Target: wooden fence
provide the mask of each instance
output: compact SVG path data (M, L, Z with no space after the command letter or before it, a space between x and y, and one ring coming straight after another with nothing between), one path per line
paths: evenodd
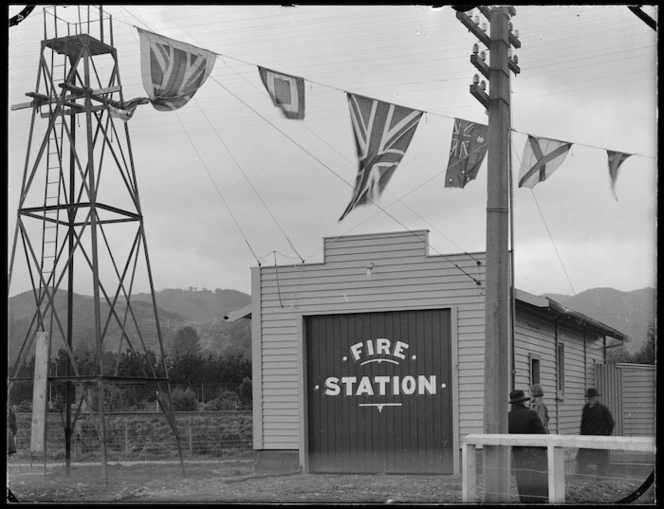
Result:
M633 437L562 435L550 434L544 435L522 434L471 434L464 438L462 446L462 499L464 503L476 502L477 495L476 450L477 445L506 447L513 446L526 446L547 447L548 483L549 503L565 503L565 463L564 450L571 448L604 449L615 451L624 451L647 452L655 454L655 442L653 437Z

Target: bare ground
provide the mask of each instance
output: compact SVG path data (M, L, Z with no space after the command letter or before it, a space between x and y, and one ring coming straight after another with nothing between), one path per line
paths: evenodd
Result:
M179 462L141 462L107 465L108 485L104 482L99 464L72 465L71 475L67 477L64 465L50 465L44 470L44 464L8 463L7 486L19 502L47 503L60 502L203 503L265 503L406 504L462 504L461 476L399 475L343 475L299 474L266 476L255 474L253 459L234 459L185 463L186 477L182 475ZM566 480L566 499L568 503L612 504L633 492L641 485L641 478L615 477L603 480L578 478L569 475ZM633 503L655 504L654 486L650 488ZM517 503L516 490L513 485L511 498Z

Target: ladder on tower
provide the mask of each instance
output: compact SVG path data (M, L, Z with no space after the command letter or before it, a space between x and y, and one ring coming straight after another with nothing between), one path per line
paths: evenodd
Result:
M54 298L57 259L59 247L60 206L63 187L63 152L64 116L61 109L56 115L53 103L57 103L56 74L62 73L62 82L66 82L67 70L67 58L63 56L62 63L57 63L54 54L51 59L51 73L52 83L50 94L52 100L49 104L49 113L54 116L46 148L46 167L44 187L44 207L42 227L42 240L40 262L40 271L39 294L41 320L44 330L52 334L53 320L52 308L55 304L46 294L49 287Z

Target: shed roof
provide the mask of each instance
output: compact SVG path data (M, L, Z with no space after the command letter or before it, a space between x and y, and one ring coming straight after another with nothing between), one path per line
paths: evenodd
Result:
M543 310L556 316L565 318L580 325L589 327L604 335L623 341L628 341L627 335L597 320L578 312L565 307L553 299L547 297L537 296L515 288L515 300Z

